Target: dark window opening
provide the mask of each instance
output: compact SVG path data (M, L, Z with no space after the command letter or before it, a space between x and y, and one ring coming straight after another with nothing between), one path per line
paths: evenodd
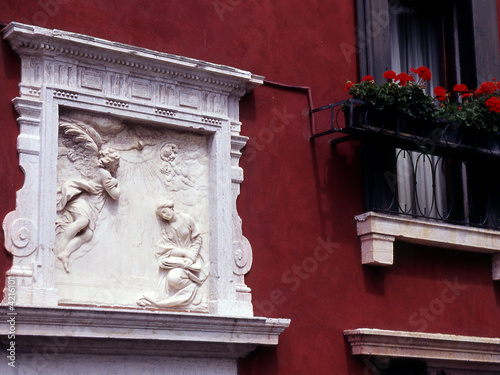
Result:
M391 359L387 368L380 370L379 375L427 375L427 366L424 361L409 359ZM444 373L439 375L445 375Z

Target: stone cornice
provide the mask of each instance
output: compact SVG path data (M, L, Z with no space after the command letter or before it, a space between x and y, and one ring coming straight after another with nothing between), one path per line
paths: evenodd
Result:
M235 89L248 90L262 83L263 77L239 69L156 51L78 34L59 30L49 30L44 28L13 22L3 29L4 38L10 41L14 50L19 54L53 56L63 56L74 59L83 60L95 60L92 64L115 65L120 69L133 69L147 75L160 74L181 79Z
M224 316L215 316L208 314L180 313L139 309L112 309L60 306L56 308L40 307L15 306L16 327L16 345L21 352L23 347L29 348L46 346L53 342L63 342L60 352L122 354L130 352L147 355L163 352L163 355L226 357L238 358L244 356L258 345L277 345L279 335L291 322L287 319L275 319L255 317L248 318ZM5 318L0 324L3 333L10 331ZM9 317L7 307L4 303L0 308L0 314Z
M393 358L407 358L422 359L436 367L473 369L484 370L494 368L500 368L500 338L492 338L454 335L447 334L399 331L361 328L352 330L345 330L344 334L351 346L353 355L378 356Z

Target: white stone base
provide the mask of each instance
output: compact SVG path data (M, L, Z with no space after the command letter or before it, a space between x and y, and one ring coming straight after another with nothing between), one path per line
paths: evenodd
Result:
M279 335L291 322L287 319L276 319L257 317L214 316L209 314L179 313L139 309L113 309L78 307L39 307L17 306L12 310L3 304L0 308L0 333L0 344L5 350L2 360L9 354L9 345L14 342L16 368L20 370L11 374L121 374L237 374L237 359L245 356L259 345L277 345ZM10 367L6 363L0 374L9 374ZM15 334L15 338L8 338L8 332ZM7 322L13 316L16 324ZM23 365L26 371L20 371Z
M3 375L82 375L99 374L142 375L172 374L181 375L207 375L211 374L224 375L237 374L237 361L232 359L184 358L178 358L155 356L123 356L93 355L61 354L48 348L45 353L21 353L16 356L16 368L8 367L8 360L5 355L1 355L0 367Z

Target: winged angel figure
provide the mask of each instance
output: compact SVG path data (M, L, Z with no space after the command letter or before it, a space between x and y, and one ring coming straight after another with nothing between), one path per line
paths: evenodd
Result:
M114 177L119 166L120 154L113 148L102 148L103 143L100 135L94 128L82 122L69 119L61 119L60 129L67 152L66 156L80 174L80 178L73 178L62 181L57 193L57 204L58 218L56 222L56 239L55 252L57 257L61 261L65 271L69 273L69 260L70 256L93 238L98 216L108 198L116 200L120 197L120 191L118 184L118 180Z

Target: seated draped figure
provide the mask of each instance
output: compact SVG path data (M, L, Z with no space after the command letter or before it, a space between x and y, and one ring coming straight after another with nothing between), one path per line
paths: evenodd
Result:
M174 210L174 201L166 200L157 205L156 213L162 224L162 238L158 244L157 259L160 270L160 274L157 292L146 292L136 303L141 306L173 307L190 305L194 301L198 290L208 276L204 261L200 253L202 246L202 236L194 220L188 215Z

